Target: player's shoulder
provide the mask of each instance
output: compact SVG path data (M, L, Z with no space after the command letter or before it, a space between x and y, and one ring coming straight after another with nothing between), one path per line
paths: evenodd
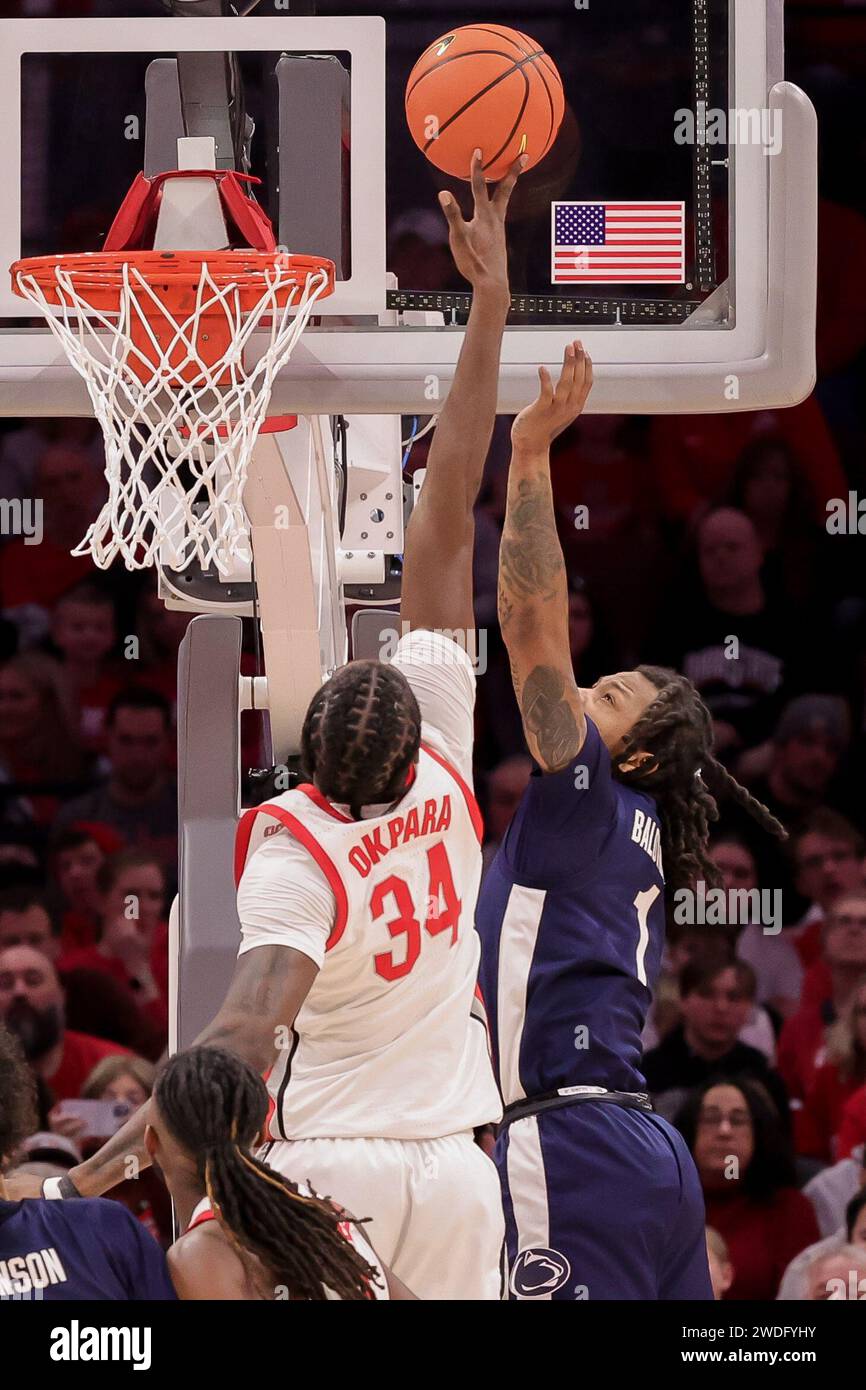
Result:
M86 1234L98 1234L108 1239L137 1238L144 1229L125 1205L119 1201L98 1197L46 1203L46 1209L52 1218L72 1230Z

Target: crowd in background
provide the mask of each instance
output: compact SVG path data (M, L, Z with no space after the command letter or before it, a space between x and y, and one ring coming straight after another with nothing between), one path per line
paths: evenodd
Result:
M862 535L866 533L866 142L866 12L828 2L789 6L788 72L814 96L822 123L818 389L806 403L787 411L696 417L585 416L554 446L554 488L570 582L570 641L578 684L643 661L673 666L696 682L713 716L718 755L788 829L787 843L770 840L735 806L723 806L711 853L726 890L764 890L780 914L774 924L670 921L665 966L646 1029L644 1074L658 1109L680 1127L694 1155L706 1196L713 1272L720 1297L816 1298L851 1245L866 1251L866 585ZM0 421L0 497L43 500L43 537L0 537L0 1022L19 1038L38 1084L39 1126L17 1159L32 1172L63 1172L105 1136L75 1101L111 1101L118 1116L144 1103L167 1038L168 912L177 873L175 714L177 653L189 616L164 609L151 574L97 573L88 559L70 556L101 505L101 436L90 421ZM504 511L509 422L499 423L477 516L477 620L485 637L478 689L477 783L485 812L489 862L531 774L496 616L496 565ZM148 1172L115 1192L165 1244L170 1236L169 1205L159 1178ZM429 219L404 236L394 252L404 263L446 244ZM828 526L828 507L852 494L864 502L861 529L842 534ZM257 752L255 729L246 741L249 764Z

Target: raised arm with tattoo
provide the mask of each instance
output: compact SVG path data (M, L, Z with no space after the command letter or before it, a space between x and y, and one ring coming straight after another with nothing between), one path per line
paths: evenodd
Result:
M500 553L499 588L499 616L527 741L534 757L545 771L561 770L581 751L586 731L583 703L572 670L568 626L568 593L564 559L557 532L550 475L550 448L554 439L574 421L583 409L592 386L592 362L579 342L567 348L561 376L555 387L546 368L540 368L540 397L517 417L513 429L506 516Z
M453 196L444 192L439 199L449 224L450 244L457 268L473 287L473 303L453 384L442 409L430 451L423 491L406 531L401 614L410 627L470 631L474 628L472 568L474 543L474 510L495 422L501 347L510 302L505 225L508 202L526 158L522 157L493 193L489 192L477 153L472 162L473 219L465 221Z

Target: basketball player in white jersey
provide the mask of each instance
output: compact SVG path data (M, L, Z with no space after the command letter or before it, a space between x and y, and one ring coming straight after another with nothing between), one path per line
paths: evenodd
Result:
M238 839L239 911L243 934L238 963L225 1003L196 1043L232 1050L270 1076L269 1142L261 1155L271 1167L370 1220L369 1235L381 1259L421 1299L498 1299L503 1222L497 1177L491 1162L474 1143L473 1128L498 1120L501 1114L476 980L480 952L473 919L480 877L480 819L471 789L475 673L466 650L474 627L472 571L475 505L495 420L500 349L510 302L504 218L524 160L490 193L476 155L472 170L474 217L466 222L451 194L440 195L456 265L475 293L455 379L431 447L425 484L406 534L401 620L408 631L391 662L354 662L342 669L314 696L303 728L302 749L308 784L243 817ZM97 1195L121 1180L131 1153L146 1165L144 1106L118 1135L47 1195Z

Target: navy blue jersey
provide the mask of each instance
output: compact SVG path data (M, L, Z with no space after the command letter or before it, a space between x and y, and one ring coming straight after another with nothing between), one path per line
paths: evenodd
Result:
M587 718L587 735L581 752L565 770L552 774L536 770L480 891L476 922L482 940L481 987L491 1027L495 1062L505 1104L569 1086L592 1085L629 1092L645 1089L640 1069L641 1036L662 958L665 916L660 826L654 800L622 785L612 777L610 757L593 722Z
M146 1229L118 1202L102 1199L0 1201L0 1299L16 1299L129 1301L172 1300L176 1297L168 1273L164 1252Z

